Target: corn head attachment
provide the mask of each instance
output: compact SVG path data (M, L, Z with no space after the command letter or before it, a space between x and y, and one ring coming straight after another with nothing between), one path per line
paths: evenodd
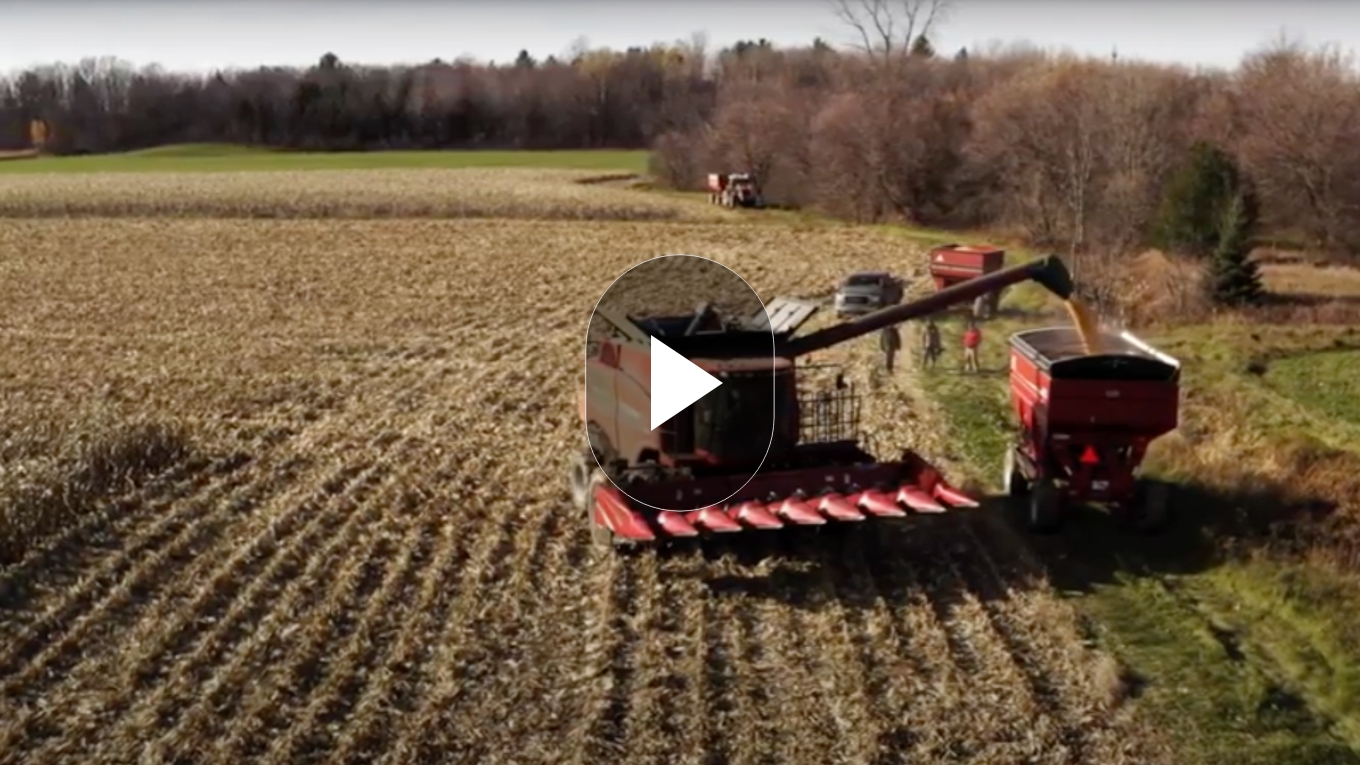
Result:
M859 427L860 396L840 373L824 388L809 384L825 366L799 362L809 354L960 303L1025 280L1035 280L1065 299L1072 292L1071 278L1061 261L1052 256L968 280L908 303L897 305L796 338L794 334L818 306L781 297L756 316L731 324L704 305L690 315L644 319L597 310L610 329L592 341L580 404L589 439L571 466L572 497L601 548L618 541L640 542L912 516L977 506L923 457L909 449L892 461L881 460L867 448ZM648 411L650 387L636 383L650 378L650 338L665 334L667 345L705 371L723 377L725 383L653 431L623 411ZM774 357L769 356L771 332L774 336Z

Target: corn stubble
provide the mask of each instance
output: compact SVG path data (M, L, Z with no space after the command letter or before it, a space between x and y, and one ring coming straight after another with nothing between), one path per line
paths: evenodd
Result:
M192 173L181 172L28 174L0 176L0 218L87 217L296 218L502 218L562 220L724 220L737 218L736 212L630 191L615 177L580 171L528 169L415 169Z
M592 560L586 527L566 503L564 461L581 440L574 407L588 309L617 274L644 257L684 251L713 258L741 272L763 296L819 290L850 268L909 268L920 260L897 240L850 228L803 230L744 224L481 221L259 221L130 219L10 222L0 232L10 298L1 306L6 471L29 465L25 484L5 482L0 540L9 554L0 570L0 748L11 762L169 760L204 762L622 762L795 761L1158 762L1166 757L1125 700L1117 666L1084 647L1073 612L1052 594L1021 547L988 524L949 520L908 529L880 522L844 539L748 536L772 556L750 559L725 547ZM905 378L879 381L866 402L866 427L880 449L944 450ZM36 485L62 486L91 464L100 478L68 505L31 501ZM825 352L863 381L880 364L872 338ZM126 448L77 447L74 434Z

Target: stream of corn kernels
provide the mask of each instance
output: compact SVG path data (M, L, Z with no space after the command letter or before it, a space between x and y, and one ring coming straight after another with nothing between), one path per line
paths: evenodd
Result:
M1096 354L1101 352L1098 320L1083 303L1074 297L1065 301L1066 307L1080 335L1084 351L1088 355Z

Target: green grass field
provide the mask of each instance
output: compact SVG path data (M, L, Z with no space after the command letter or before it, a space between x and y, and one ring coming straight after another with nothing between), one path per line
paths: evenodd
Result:
M1271 364L1266 375L1267 383L1280 394L1311 410L1316 417L1327 420L1334 426L1356 429L1353 436L1356 442L1360 442L1360 352L1350 349L1288 357Z
M0 173L139 172L209 172L288 171L336 169L527 167L597 170L615 172L645 172L648 155L646 151L612 150L546 151L391 151L369 152L286 152L267 149L208 144L170 146L128 153L63 157L45 157L0 161Z

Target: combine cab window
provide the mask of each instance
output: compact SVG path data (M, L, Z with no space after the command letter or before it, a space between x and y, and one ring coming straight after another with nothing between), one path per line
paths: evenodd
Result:
M695 446L721 459L742 461L751 460L758 461L765 456L770 445L768 440L775 406L788 407L787 396L780 385L778 394L772 389L770 377L765 373L747 377L732 377L695 404Z

